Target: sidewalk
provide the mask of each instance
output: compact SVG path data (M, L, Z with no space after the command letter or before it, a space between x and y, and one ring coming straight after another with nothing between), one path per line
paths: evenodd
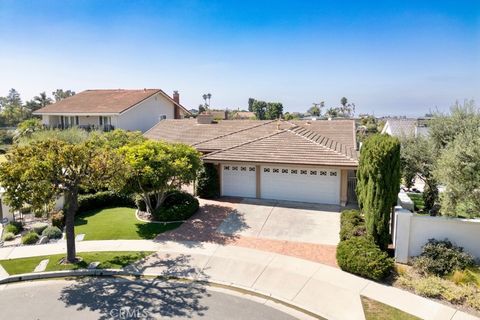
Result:
M241 288L254 291L280 299L319 315L328 319L365 319L360 297L362 295L389 305L424 319L451 319L456 320L477 318L452 308L399 289L379 284L344 272L336 268L305 260L269 252L240 247L198 242L159 242L144 240L120 240L116 241L83 241L77 243L77 251L111 251L148 250L157 252L144 261L131 267L131 271L139 271L148 275L178 276L229 284ZM65 242L61 243L0 249L0 259L5 259L54 254L65 252Z

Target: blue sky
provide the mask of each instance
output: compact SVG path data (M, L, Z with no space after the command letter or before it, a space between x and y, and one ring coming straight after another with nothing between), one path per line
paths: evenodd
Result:
M0 0L0 95L6 95L10 88L16 88L26 100L43 90L49 93L58 87L78 91L96 88L161 88L168 93L179 89L182 103L188 107L198 107L203 93L212 92L212 107L246 108L248 97L284 103L285 111L305 111L314 102L325 101L328 106L338 105L343 95L357 105L357 113L408 115L421 115L436 107L445 111L455 100L472 99L480 100L480 1L298 1L95 1L18 1Z

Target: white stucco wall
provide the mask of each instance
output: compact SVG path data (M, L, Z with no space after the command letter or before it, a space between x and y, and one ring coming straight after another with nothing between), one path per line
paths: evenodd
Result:
M464 219L441 217L422 216L414 214L397 206L395 214L396 224L394 236L395 254L396 262L407 263L410 257L418 256L421 252L423 246L428 240L433 238L439 240L448 239L457 245L462 247L478 259L480 259L480 219Z
M160 115L166 115L167 119L174 119L174 104L169 100L160 94L156 94L136 106L129 109L121 114L118 119L118 123L117 127L127 130L139 130L144 132L151 128L160 121Z

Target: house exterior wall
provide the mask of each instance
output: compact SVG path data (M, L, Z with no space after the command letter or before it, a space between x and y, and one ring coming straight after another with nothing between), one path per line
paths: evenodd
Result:
M138 130L144 132L151 128L160 121L161 115L165 115L167 119L174 119L174 104L169 100L160 94L155 94L137 105L125 111L119 115L117 127L120 128L133 131Z
M394 234L395 256L396 261L402 263L407 263L411 257L418 256L421 252L423 246L432 238L439 240L448 239L457 245L462 247L478 259L480 259L480 223L480 219L464 219L441 217L422 216L414 214L409 211L398 206L395 210L395 225Z

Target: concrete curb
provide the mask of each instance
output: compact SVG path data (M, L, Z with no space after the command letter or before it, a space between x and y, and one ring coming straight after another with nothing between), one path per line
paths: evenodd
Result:
M11 275L0 280L0 285L8 284L26 281L44 280L57 278L82 277L93 276L98 277L102 276L117 277L142 277L147 278L156 277L167 280L190 281L200 283L204 283L213 287L223 288L242 293L266 299L280 304L288 308L295 310L315 319L325 319L325 318L299 305L293 304L289 301L283 298L275 296L270 293L265 293L258 290L246 287L229 282L221 281L217 280L213 281L198 279L191 277L171 277L159 275L154 273L132 272L119 269L79 269L77 270L53 271L21 274L17 275Z

